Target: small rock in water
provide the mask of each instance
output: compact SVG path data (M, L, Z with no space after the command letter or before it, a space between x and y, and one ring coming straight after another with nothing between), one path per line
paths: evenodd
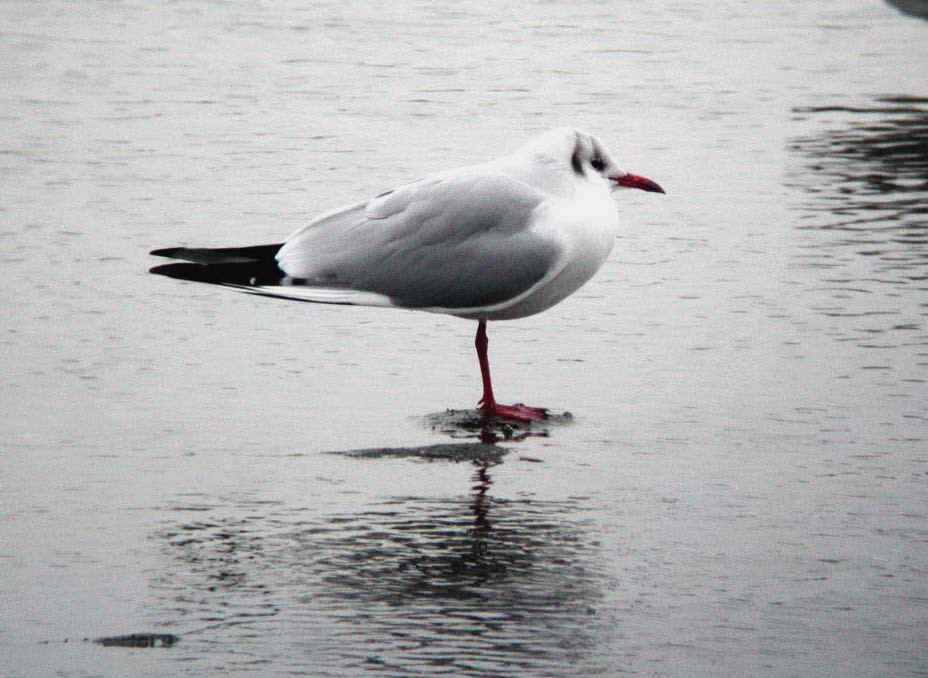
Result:
M529 422L525 422L499 417L488 417L480 410L449 410L444 412L427 415L423 418L423 423L431 430L449 435L453 438L474 438L486 443L503 441L510 442L517 442L529 437L548 437L551 426L572 423L573 415L569 412L549 412L546 419Z

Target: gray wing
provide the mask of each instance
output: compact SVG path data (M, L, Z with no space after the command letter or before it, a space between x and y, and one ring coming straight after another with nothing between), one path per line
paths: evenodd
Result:
M440 175L409 184L362 203L320 217L290 237L278 253L279 266L289 275L313 286L340 287L386 295L395 305L413 308L478 308L502 303L524 293L548 274L560 260L561 244L531 228L538 209L547 197L537 190L498 173Z

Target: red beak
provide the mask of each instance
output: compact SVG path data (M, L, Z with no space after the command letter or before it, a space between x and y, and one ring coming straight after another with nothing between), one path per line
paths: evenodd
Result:
M666 193L663 188L655 182L645 177L629 173L624 176L616 179L617 185L630 188L634 188L650 192Z

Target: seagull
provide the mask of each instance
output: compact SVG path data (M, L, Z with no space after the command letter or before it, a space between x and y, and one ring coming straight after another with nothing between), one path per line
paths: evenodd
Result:
M656 182L624 170L595 136L573 128L558 128L539 135L511 154L483 163L435 173L359 202L321 214L280 243L245 247L203 248L174 247L154 250L150 254L184 261L153 267L150 272L178 279L216 284L263 296L317 303L401 308L445 314L478 321L475 344L484 390L478 406L485 416L527 421L548 418L547 408L498 404L491 384L486 327L489 321L518 319L544 311L576 291L598 271L612 250L618 227L618 216L611 192L623 188L665 193Z

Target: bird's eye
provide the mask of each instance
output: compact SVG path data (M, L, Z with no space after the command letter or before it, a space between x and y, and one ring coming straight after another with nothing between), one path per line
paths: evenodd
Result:
M605 164L601 157L596 157L591 160L591 165L596 171L601 172L605 169Z

